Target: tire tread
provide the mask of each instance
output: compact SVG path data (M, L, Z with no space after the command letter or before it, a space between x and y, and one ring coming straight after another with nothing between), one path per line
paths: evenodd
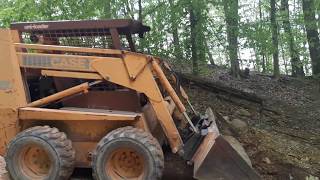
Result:
M156 170L154 171L156 172L151 179L156 180L161 179L164 167L164 157L162 149L159 143L156 138L154 138L151 134L146 132L141 129L138 129L131 126L126 126L128 127L124 127L116 129L110 132L98 143L96 148L92 155L92 163L93 175L94 179L99 180L97 175L96 168L97 170L96 164L97 156L100 152L105 144L115 139L120 138L129 138L138 142L139 142L148 148L149 152L151 152L153 158L154 158Z
M74 168L75 158L75 152L72 146L72 142L69 140L64 132L60 132L57 128L46 126L36 126L25 130L21 132L10 142L8 146L8 151L13 146L14 146L16 141L23 137L33 136L36 137L40 138L48 143L56 152L59 159L60 165L59 173L56 177L57 180L65 180L69 178L72 173ZM5 156L7 163L8 163L9 158ZM9 168L8 171L10 172Z

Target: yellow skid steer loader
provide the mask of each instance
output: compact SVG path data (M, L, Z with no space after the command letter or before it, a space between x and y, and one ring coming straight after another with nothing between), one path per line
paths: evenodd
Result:
M173 153L178 153L185 161L194 166L194 177L198 179L261 179L223 137L219 133L212 110L208 109L204 116L195 112L179 83L177 78L167 63L159 58L136 52L133 37L142 37L151 29L134 20L121 19L116 20L64 21L22 23L13 23L10 29L0 29L0 154L5 156L8 171L14 180L29 179L41 179L60 180L69 178L75 167L92 168L94 178L98 180L138 179L144 180L161 179L164 166L164 157L161 145L168 143ZM193 113L187 114L183 101L189 104Z

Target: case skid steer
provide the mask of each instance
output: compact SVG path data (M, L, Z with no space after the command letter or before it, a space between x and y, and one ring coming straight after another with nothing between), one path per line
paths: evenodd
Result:
M161 179L164 166L163 144L170 144L171 151L180 155L189 164L194 166L194 179L259 179L259 177L223 137L219 133L211 109L207 110L206 114L200 115L193 109L184 90L180 87L178 79L165 61L153 56L136 52L133 38L142 37L151 29L137 21L125 19L114 20L63 21L24 23L13 23L10 29L0 29L0 155L5 156L8 171L13 180L35 180L39 179L54 180L68 179L76 167L92 168L94 178L98 180L138 179L145 180ZM188 114L182 102L187 102L193 113Z

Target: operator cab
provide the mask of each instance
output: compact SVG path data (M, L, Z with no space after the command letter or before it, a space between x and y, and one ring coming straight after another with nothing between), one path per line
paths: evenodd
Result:
M20 38L20 42L26 44L36 44L58 46L64 46L86 48L126 50L125 51L137 52L134 39L138 37L143 38L146 32L150 31L150 27L144 25L139 21L128 19L115 19L111 20L92 20L70 21L26 22L11 24L11 29L18 31ZM92 87L90 92L82 96L75 98L70 98L57 105L59 106L46 107L49 108L74 107L93 107L103 109L103 108L130 111L140 111L139 99L136 92L129 90L124 91L123 87L110 83L105 82L96 87ZM42 75L40 70L34 69L24 69L23 71L26 82L29 88L29 102L33 101L80 84L86 81L85 79L66 78L54 77L47 77ZM78 52L71 52L51 50L38 50L22 49L21 51L32 53L51 54L55 56L62 54L67 55L73 55L73 57L81 56L108 56L117 57L120 55L112 55ZM112 103L118 101L105 101L105 99L120 99L126 97L131 103L127 103L125 106ZM64 62L68 64L73 62ZM107 91L100 91L102 89Z
M19 31L21 39L23 43L33 43L49 45L70 46L91 48L114 49L125 50L135 52L137 52L133 38L139 36L137 37L143 38L146 32L150 32L150 27L143 25L140 21L129 19L116 19L112 20L92 20L70 21L29 22L17 23L11 23L11 29Z

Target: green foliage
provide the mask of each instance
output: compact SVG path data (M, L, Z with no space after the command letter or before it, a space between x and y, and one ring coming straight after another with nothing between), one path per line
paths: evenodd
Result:
M200 73L205 71L208 63L213 63L219 65L230 66L230 59L228 55L228 49L226 17L234 18L239 17L239 24L238 28L239 34L237 47L239 52L238 54L241 61L241 68L249 67L254 70L272 73L273 69L272 59L273 47L272 43L269 12L270 12L270 0L239 0L239 7L238 11L227 10L225 14L224 4L227 0L146 0L142 2L142 17L143 23L149 25L152 29L144 39L135 38L138 49L140 51L172 59L173 63L178 66L185 67L190 70L194 68L193 57L197 60L198 66ZM11 22L26 21L65 20L98 19L121 18L131 18L138 19L139 9L138 0L0 0L0 27L9 27ZM311 74L310 56L308 50L308 43L305 30L305 25L301 1L289 0L290 10L290 21L295 44L299 57L307 74ZM278 10L276 19L279 26L280 52L280 69L282 73L290 73L290 58L289 35L283 30L283 22L285 14ZM190 7L194 13L196 22L194 27L195 35L191 38ZM320 16L320 0L315 0L314 8L316 9L316 13ZM192 49L191 42L194 37L196 48ZM249 51L254 53L248 56Z

